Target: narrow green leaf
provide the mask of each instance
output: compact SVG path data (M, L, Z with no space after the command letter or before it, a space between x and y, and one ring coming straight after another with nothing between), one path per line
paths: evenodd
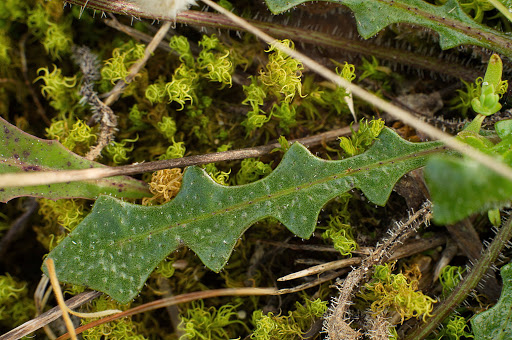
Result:
M490 309L475 316L471 320L472 327L475 339L484 340L501 340L512 339L512 264L506 264L501 270L503 285L502 293L496 305Z
M63 170L84 169L96 167L104 167L104 165L88 160L75 154L68 150L57 141L41 139L28 134L0 118L0 174L33 171ZM144 182L125 176L119 176L111 178L92 181L85 181L35 186L8 188L2 188L0 183L0 202L6 202L14 198L24 196L41 197L53 199L64 198L81 198L94 199L103 194L127 198L138 198L149 196L149 190Z
M428 185L434 205L433 210L434 221L441 224L448 224L453 223L477 212L484 212L490 209L509 204L512 199L512 182L499 175L480 164L469 159L437 158L432 158L425 168L425 179Z
M218 185L200 167L190 167L185 171L181 190L171 202L161 206L145 207L123 202L110 197L100 197L91 212L77 228L59 245L49 255L55 262L59 280L84 285L104 292L122 303L127 302L135 296L158 263L181 243L185 243L198 255L205 265L215 271L220 271L226 263L238 239L250 225L268 216L275 217L297 236L304 238L310 237L315 228L318 215L323 205L336 196L354 188L360 188L369 200L375 204L384 205L398 179L411 170L423 166L432 153L440 153L445 149L439 142L411 143L404 140L391 130L385 128L374 145L365 153L342 161L327 161L314 156L303 146L297 143L292 145L277 168L267 177L254 183L230 187Z
M375 35L384 28L393 23L405 23L423 26L431 29L439 34L441 49L447 49L462 45L474 45L484 47L512 57L512 43L511 38L504 34L477 23L464 12L456 0L449 0L442 6L433 5L421 0L330 0L330 2L341 3L351 9L354 13L359 33L366 39ZM267 5L272 12L277 14L311 0L266 0Z

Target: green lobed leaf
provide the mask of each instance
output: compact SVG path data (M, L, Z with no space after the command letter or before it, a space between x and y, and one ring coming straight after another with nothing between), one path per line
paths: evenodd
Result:
M104 165L88 160L75 154L68 150L57 141L41 139L28 134L0 118L0 174L32 171L65 170L84 169L96 167L104 167ZM54 199L63 198L81 198L94 199L101 195L111 195L115 197L138 198L149 196L149 190L144 182L125 176L120 176L92 181L84 181L25 187L2 188L0 183L0 201L5 202L17 197L28 196Z
M171 202L161 206L146 207L127 203L110 197L100 197L89 214L79 226L48 255L54 259L58 277L63 281L86 286L106 293L121 303L126 303L138 293L147 278L161 260L183 243L192 249L207 267L219 272L226 263L238 239L250 225L263 218L271 216L279 220L293 233L302 238L309 238L314 230L319 212L329 200L353 188L360 188L369 200L375 204L384 205L398 179L408 172L424 165L432 153L444 152L445 148L439 142L411 143L404 140L391 130L385 128L371 148L363 154L339 161L328 161L315 157L303 146L297 143L292 145L277 168L266 178L250 184L229 187L216 184L200 167L188 167L184 174L181 190Z
M390 24L399 23L405 23L427 27L435 31L439 34L441 48L447 49L462 45L476 45L500 52L508 56L512 56L512 42L509 36L477 23L466 14L456 0L449 0L442 6L433 5L421 0L328 0L332 2L340 3L350 8L354 13L359 33L366 39L375 35ZM266 0L267 5L274 14L283 12L311 0Z
M506 264L501 270L503 285L502 293L496 305L484 312L478 314L471 319L472 328L475 339L486 340L512 339L512 264Z
M451 224L477 212L482 212L509 204L512 199L512 182L490 170L478 163L469 159L439 158L432 158L427 164L424 171L425 179L429 188L433 203L433 217L435 222L442 224Z

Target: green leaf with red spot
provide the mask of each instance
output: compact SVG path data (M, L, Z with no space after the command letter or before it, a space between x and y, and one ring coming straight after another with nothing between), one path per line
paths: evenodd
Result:
M58 141L46 140L35 137L26 133L0 118L0 174L13 173L19 173L32 171L71 170L104 167L104 165L88 160L68 150ZM0 202L6 202L17 197L28 196L54 199L67 198L78 198L95 199L100 195L109 195L120 198L138 198L150 196L147 186L144 182L125 176L120 176L104 179L23 187L3 188L0 182Z

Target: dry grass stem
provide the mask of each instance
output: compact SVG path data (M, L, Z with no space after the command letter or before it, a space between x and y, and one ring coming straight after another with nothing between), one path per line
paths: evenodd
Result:
M511 180L512 180L512 169L501 161L493 157L487 155L470 146L455 139L450 135L432 126L417 118L412 114L374 95L360 87L351 83L309 57L301 53L286 46L256 27L210 0L202 0L206 5L210 6L219 12L225 15L235 23L264 41L292 57L300 61L309 68L326 79L343 88L370 104L388 113L397 119L434 139L440 140L449 147L466 155L490 169Z
M0 340L13 340L22 338L27 336L62 316L62 311L58 305L42 314L2 335L0 335ZM88 291L79 294L67 300L66 305L70 308L76 308L84 304L89 302L103 294L101 292L93 291Z
M79 170L61 171L48 171L4 174L0 175L0 183L2 183L2 187L10 187L40 185L88 180L95 180L112 176L131 175L171 168L180 168L192 165L198 165L223 161L236 160L254 157L260 157L282 146L277 142L261 146L236 150L165 160L114 167L106 167ZM299 142L308 147L319 145L324 142L334 140L341 136L345 136L351 134L350 126L307 137L293 140L289 142ZM358 125L353 124L352 129L357 130Z
M153 301L130 309L114 315L109 316L104 318L79 327L76 329L76 333L79 334L84 331L93 327L118 319L130 316L173 305L204 299L225 296L255 296L276 295L278 291L274 288L229 288L225 289L221 289L202 291L189 293ZM69 334L64 334L56 340L62 340L71 338Z

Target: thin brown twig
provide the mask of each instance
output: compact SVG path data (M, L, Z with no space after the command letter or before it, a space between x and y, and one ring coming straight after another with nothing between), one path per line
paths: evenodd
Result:
M28 32L27 34L23 35L19 42L20 58L21 68L24 81L25 85L33 100L36 107L36 112L42 119L47 126L51 126L51 121L47 116L45 111L36 93L33 88L28 76L28 70L25 51L25 43L28 36Z
M269 153L273 150L282 146L276 142L265 145L256 147L207 154L191 156L180 158L128 165L115 167L106 167L78 170L58 171L29 172L10 174L4 174L0 175L0 182L3 188L10 187L39 185L77 181L102 179L101 178L124 175L131 175L171 168L181 168L192 165L197 165L256 157L260 157ZM346 127L311 136L293 140L289 142L299 142L308 147L318 145L325 141L333 140L339 137L351 134L353 130L357 130L358 126L356 123L352 128Z
M115 86L113 90L110 92L110 96L105 100L105 105L110 106L119 99L119 98L128 84L132 82L136 76L144 66L161 42L166 35L169 30L172 26L172 22L169 21L164 23L155 35L152 40L147 46L144 53L144 57L139 60L129 68L129 73L124 80L120 80Z
M332 280L345 274L351 270L347 268L348 269L344 269L334 272L325 274L313 281L302 284L291 288L287 288L279 289L278 294L281 295L299 292L319 285L328 281Z
M33 319L0 336L0 340L12 340L19 339L32 333L60 317L63 314L58 306L53 308ZM76 308L102 295L102 292L92 291L88 291L79 294L67 300L66 305L70 308Z
M89 151L85 157L90 160L96 159L100 155L102 150L112 141L117 127L117 118L110 106L116 102L129 84L134 80L136 76L144 66L163 39L171 27L172 22L165 22L162 26L152 40L146 47L143 57L132 65L127 76L123 79L117 82L114 88L110 93L109 97L103 102L100 100L95 92L85 97L92 101L91 105L94 107L96 112L92 119L100 122L101 129L97 144Z
M278 291L274 288L228 288L226 289L219 289L189 293L153 301L130 309L120 313L109 316L82 326L76 329L76 333L79 334L86 330L111 321L137 314L173 305L209 298L225 296L255 296L276 295ZM69 339L69 334L65 334L56 339L59 340Z
M13 222L5 234L0 241L0 262L3 262L8 249L11 244L15 241L21 238L27 229L31 225L28 223L30 218L34 213L37 209L39 205L35 198L29 198L25 203L26 211Z
M297 244L282 242L267 240L255 240L255 241L265 245L270 245L275 246L281 248L285 248L294 250L307 251L330 252L339 254L339 250L336 249L332 246L327 245L305 244ZM354 253L360 253L355 251Z
M103 21L106 25L126 34L139 41L142 41L146 43L151 43L153 36L144 33L132 27L125 25L121 24L113 15L110 19L106 19ZM158 45L158 48L164 51L172 53L173 51L166 42L161 41Z
M42 275L40 280L34 293L34 302L36 309L36 313L35 317L39 317L43 312L43 310L48 300L52 290L48 288L49 279L46 275ZM48 323L42 327L47 336L51 340L55 340L57 337L49 326Z
M360 264L362 262L362 258L358 257L352 257L354 258L349 258L333 261L332 261L315 266L310 267L306 269L278 278L277 281L287 281L292 280L303 277L318 274L327 271L341 268Z
M314 266L308 268L285 276L277 279L279 281L287 281L307 276L319 274L329 270L334 270L350 266L358 265L363 261L363 257L353 257L329 262ZM427 239L422 239L409 242L398 249L387 259L390 261L396 260L413 255L432 248L446 243L446 236L442 235L438 235ZM373 249L372 253L376 251Z

